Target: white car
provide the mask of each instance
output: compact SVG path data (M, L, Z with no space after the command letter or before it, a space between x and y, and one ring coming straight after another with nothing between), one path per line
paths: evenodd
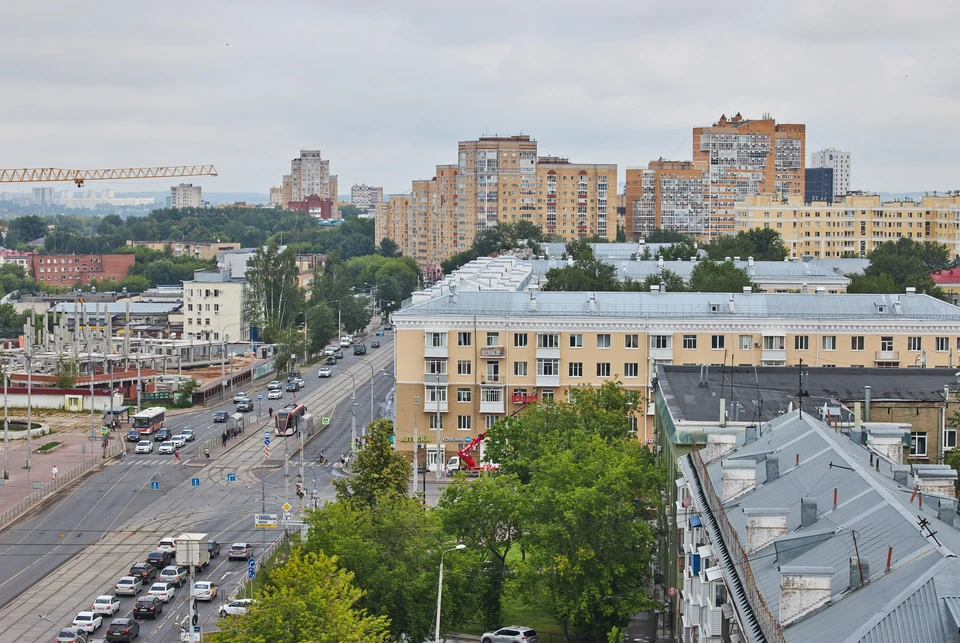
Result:
M158 451L159 454L173 454L175 449L174 442L170 441L165 441L160 444Z
M154 441L148 440L140 440L135 448L135 454L145 454L152 453L154 448Z
M196 435L193 429L182 429L178 435L186 442L191 442L196 439Z
M158 583L154 583L148 591L146 595L158 598L166 603L175 597L175 588L173 584L166 582L162 582Z
M176 448L180 448L184 447L186 443L186 439L182 435L178 434L171 437L170 441L173 443Z
M119 579L114 588L117 595L130 595L135 596L142 590L143 586L142 581L138 578L130 576L126 576Z
M208 581L199 581L194 583L194 587L193 594L196 600L212 601L217 595L218 591L218 587L215 583Z
M235 615L242 615L246 614L248 608L254 600L252 599L238 599L222 606L219 611L220 616Z
M353 342L353 336L344 336L340 338L340 347L345 348L351 346Z
M281 388L281 384L278 380L274 380L270 382L269 383L267 387L270 391L276 390Z
M332 369L329 367L321 367L318 371L318 377L322 378L326 378L331 377L332 373Z
M278 399L282 399L283 395L283 391L279 389L270 390L267 397L271 400Z
M175 537L169 536L160 540L156 548L157 551L170 552L176 552L176 541Z
M249 396L244 392L238 392L233 399L234 404L238 403L243 400L248 400Z
M91 633L95 632L102 624L102 619L101 615L92 611L84 611L79 612L71 624L72 627L84 632Z
M120 601L118 597L111 595L103 595L96 598L91 609L94 613L105 615L114 615L120 608Z
M330 347L325 348L323 354L325 356L333 356L335 351L335 347L330 346Z
M158 576L158 581L164 582L181 587L188 577L188 571L183 567L172 565L162 569Z

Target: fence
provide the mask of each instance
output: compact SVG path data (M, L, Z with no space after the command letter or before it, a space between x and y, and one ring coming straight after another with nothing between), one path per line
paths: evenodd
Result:
M96 454L84 459L82 463L54 479L29 495L13 507L0 514L0 529L4 528L16 520L25 512L37 505L50 495L63 488L87 472L97 468L120 453L124 446L121 441L114 441L112 445L106 448L103 454Z
M266 563L287 541L287 536L285 532L279 537L266 547L257 558L257 573L262 573ZM235 597L247 596L248 586L253 584L256 580L245 577L238 582ZM250 597L252 597L252 586L250 589L251 593Z
M748 557L741 544L737 533L728 520L721 502L714 489L705 464L695 447L691 453L691 459L700 479L701 487L730 557L740 576L745 594L760 628L769 643L787 643L781 628L770 611L761 593L757 588Z

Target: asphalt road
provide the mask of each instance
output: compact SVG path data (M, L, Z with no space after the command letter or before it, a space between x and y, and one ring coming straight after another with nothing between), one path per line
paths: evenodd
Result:
M247 414L246 432L208 462L197 451L201 442L222 432L224 425L211 423L216 410L233 410L232 402L174 417L167 425L170 429L193 428L199 438L181 451L182 465L171 456L128 454L126 463L115 461L69 490L43 510L0 533L0 638L21 641L52 641L58 626L68 625L77 611L88 609L96 595L112 593L113 584L133 563L144 559L161 537L187 531L205 533L222 544L223 552L200 577L218 583L223 599L229 598L246 571L246 560L227 561L226 550L233 541L254 542L256 554L262 551L262 544L280 536L280 531L253 529L253 514L262 511L281 514L284 500L299 506L294 487L300 460L292 454L299 445L297 437L272 437L270 465L262 487L260 473L264 462L262 433L267 427L265 382L262 388L246 390L252 396L263 393L262 430L254 413ZM321 449L334 462L349 449L351 411L355 411L358 431L370 421L370 364L375 374L373 387L376 416L387 415L394 380L379 371L385 366L390 373L393 354L392 332L380 339L384 346L359 359L348 353L335 368L332 378L317 378L317 366L304 374L307 387L296 395L316 418L330 417L332 422L307 445L304 472L308 504L333 498L332 479L341 473L330 466L315 464ZM180 641L177 623L186 615L186 587L167 605L158 621L142 621L141 642ZM216 620L220 599L199 607L201 625L212 626ZM121 610L116 616L128 614L136 599L121 596ZM351 405L352 385L346 372L352 373L357 382L356 403ZM294 459L286 471L281 462L285 449ZM293 397L288 392L283 400L269 401L276 409ZM160 490L150 490L150 481L159 481ZM45 613L55 624L37 618ZM200 486L192 486L190 478L199 478Z

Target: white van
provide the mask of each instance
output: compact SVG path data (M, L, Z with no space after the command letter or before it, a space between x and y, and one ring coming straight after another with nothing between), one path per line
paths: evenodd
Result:
M340 346L345 348L351 346L353 342L353 338L350 336L342 336L340 339Z

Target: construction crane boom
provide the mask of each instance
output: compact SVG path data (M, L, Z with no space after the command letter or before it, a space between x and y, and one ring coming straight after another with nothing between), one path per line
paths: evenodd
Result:
M150 179L161 178L203 176L218 176L214 165L186 165L179 166L109 169L80 170L55 168L0 169L0 183L52 182L71 181L81 188L86 180Z

